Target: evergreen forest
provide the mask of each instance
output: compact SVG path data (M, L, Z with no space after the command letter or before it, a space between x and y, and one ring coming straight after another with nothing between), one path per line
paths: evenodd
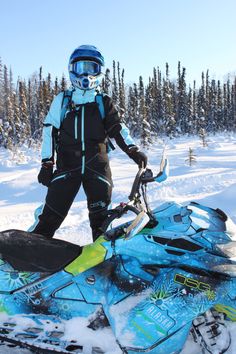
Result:
M112 96L114 102L123 120L130 130L132 136L140 140L141 144L147 148L155 139L163 136L173 138L182 135L204 135L236 131L236 77L230 78L225 82L218 80L211 79L208 71L202 74L198 82L191 85L186 84L186 68L182 67L180 61L177 67L176 80L170 80L169 67L167 63L163 74L158 67L153 68L153 73L146 85L141 74L137 83L125 84L125 70L120 68L120 63L114 61L112 69L105 72L101 90ZM11 149L19 145L36 143L41 140L41 136L44 118L48 111L53 97L70 86L64 76L53 79L50 73L44 76L42 67L27 80L19 78L14 82L12 70L2 63L0 58L0 147Z

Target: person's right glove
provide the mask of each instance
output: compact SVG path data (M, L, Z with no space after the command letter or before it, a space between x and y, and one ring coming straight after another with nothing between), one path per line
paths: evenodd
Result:
M42 164L40 171L38 175L38 182L48 187L52 179L53 175L53 163L52 161L48 161L43 163Z
M127 151L127 155L137 164L138 164L139 168L146 168L148 159L146 155L141 151L139 149L136 145L133 145L129 147Z

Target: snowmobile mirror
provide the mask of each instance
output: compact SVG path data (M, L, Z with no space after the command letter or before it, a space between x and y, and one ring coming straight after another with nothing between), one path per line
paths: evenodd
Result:
M128 227L126 230L125 235L125 239L128 239L134 236L138 233L146 226L150 219L146 212L144 210L140 212L134 220Z
M162 159L160 166L160 171L154 179L156 182L160 183L164 181L168 178L169 174L169 162L167 158L163 158L165 159Z

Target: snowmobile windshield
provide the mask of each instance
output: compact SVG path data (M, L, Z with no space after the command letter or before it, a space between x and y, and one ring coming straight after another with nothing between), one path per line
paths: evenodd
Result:
M78 61L71 64L70 71L78 75L91 75L95 76L101 73L101 66L97 63L93 61Z

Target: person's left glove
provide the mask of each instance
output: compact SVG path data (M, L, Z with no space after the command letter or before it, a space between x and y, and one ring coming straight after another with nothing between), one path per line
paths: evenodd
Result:
M38 182L48 187L52 179L53 175L53 163L52 161L48 161L43 163L42 164L40 171L38 175Z
M139 168L146 168L148 159L146 155L141 151L139 149L136 145L133 145L129 147L127 151L127 155L137 164L138 164Z

